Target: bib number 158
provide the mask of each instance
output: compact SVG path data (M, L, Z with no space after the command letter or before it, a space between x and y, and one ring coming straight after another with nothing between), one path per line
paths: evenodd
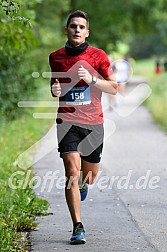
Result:
M74 92L76 93L72 93L70 94L72 98L72 100L83 100L84 98L84 92L79 92L81 93L77 92Z

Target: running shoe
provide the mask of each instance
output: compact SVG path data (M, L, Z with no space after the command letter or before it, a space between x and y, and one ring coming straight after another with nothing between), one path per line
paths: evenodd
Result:
M73 229L73 233L70 241L70 244L74 245L79 244L84 244L86 242L85 235L85 231L83 226L81 222L79 222L75 224Z
M87 183L83 183L83 184L80 189L81 201L84 201L88 193L88 187Z

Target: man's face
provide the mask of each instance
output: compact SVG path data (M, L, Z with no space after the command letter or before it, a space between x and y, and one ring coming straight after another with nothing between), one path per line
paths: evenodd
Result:
M69 24L68 27L65 28L65 34L67 35L69 43L73 46L78 46L83 43L85 42L86 37L90 36L89 35L89 31L87 26L87 22L84 18L76 17L71 19Z

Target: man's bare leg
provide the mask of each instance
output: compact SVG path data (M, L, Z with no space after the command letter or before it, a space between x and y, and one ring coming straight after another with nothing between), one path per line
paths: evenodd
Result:
M81 221L80 206L80 201L81 201L79 188L78 183L78 182L80 175L80 154L77 152L69 152L71 153L66 153L62 154L65 168L65 174L68 179L67 184L65 191L67 204L71 215L72 220L74 224ZM91 163L83 160L81 161L82 171L82 180L89 184L93 184L94 180L95 180L99 170L99 164L97 163ZM88 179L85 181L85 179L88 175Z
M78 183L78 182L80 175L80 154L77 152L69 152L71 153L66 153L62 154L65 168L65 174L67 178L68 178L66 187L65 192L67 204L70 212L73 223L74 224L81 221L80 210L80 201L81 201L79 188Z
M97 176L99 169L99 163L91 163L84 160L81 161L82 173L82 181L85 181L88 184L93 184ZM88 178L86 181L85 180L85 179L87 176Z

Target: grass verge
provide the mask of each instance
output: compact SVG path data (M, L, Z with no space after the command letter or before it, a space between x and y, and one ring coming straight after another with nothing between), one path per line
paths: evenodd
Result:
M16 176L12 183L16 186L14 190L9 183L9 179L13 173L22 170L17 166L15 165L15 161L20 154L41 138L42 135L49 129L53 122L49 120L36 120L32 118L32 111L35 109L31 109L20 118L14 121L9 121L5 120L1 122L0 131L0 142L2 149L0 157L0 237L1 251L5 251L19 252L26 251L27 244L23 242L23 233L28 232L34 229L37 225L35 220L37 215L47 215L48 203L46 200L38 198L29 186L28 183L23 189L18 186L20 182L20 178ZM27 172L22 172L21 179L24 180ZM41 113L46 110L45 108L39 108ZM45 90L42 91L45 93Z
M152 114L155 121L160 125L163 130L167 131L167 73L163 73L155 76L151 80L150 85L152 89L152 95L147 99L146 106L148 107Z
M145 77L149 80L149 84L152 90L152 93L150 97L146 100L145 104L152 114L153 117L155 121L156 122L160 125L163 130L167 131L167 72L163 72L160 74L155 74L155 59L149 59L145 60L142 60L136 61L134 65L133 66L134 71L134 75L137 75Z

